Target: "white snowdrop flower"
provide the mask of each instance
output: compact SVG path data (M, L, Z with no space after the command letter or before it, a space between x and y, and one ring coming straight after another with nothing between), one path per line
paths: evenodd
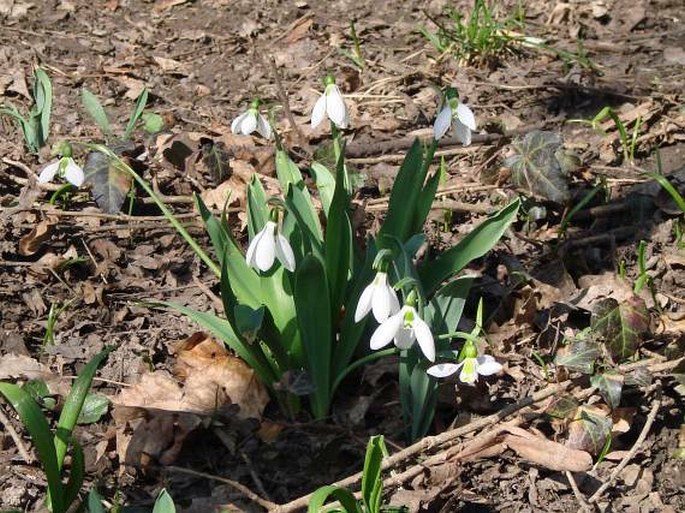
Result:
M56 175L63 177L70 183L76 187L80 187L84 181L84 173L82 168L70 157L61 157L61 158L46 165L41 172L38 178L38 182L45 183L52 181Z
M265 116L260 113L259 108L261 102L258 100L254 100L248 110L234 119L231 125L231 131L236 134L248 135L256 131L263 137L266 139L270 139L272 134L271 128Z
M472 342L468 341L464 349L466 356L461 362L455 363L443 363L432 366L427 369L427 373L432 376L438 378L446 377L460 371L459 380L467 384L472 385L478 380L478 376L489 376L500 372L503 367L491 355L484 355L478 356L476 347ZM460 353L455 351L457 358Z
M402 350L409 349L416 340L421 350L426 358L432 362L435 360L435 346L433 337L429 327L419 316L415 308L405 304L398 313L391 316L387 319L376 329L371 338L370 345L371 349L376 350L386 346L393 341L398 348Z
M279 233L277 224L273 221L268 221L260 232L255 235L248 248L246 255L246 260L249 265L264 272L268 271L273 266L275 259L278 259L283 266L288 270L293 272L295 268L295 258L291 247L287 239Z
M371 310L377 322L381 323L387 319L390 315L397 313L400 309L399 301L396 292L388 283L388 277L386 272L377 272L372 283L367 286L362 293L359 299L354 318L356 323L363 319Z
M326 116L339 128L347 128L349 124L349 117L346 105L338 87L335 84L334 79L331 75L327 75L325 79L325 88L324 92L317 101L313 109L311 117L311 125L312 129L316 128L324 119Z
M433 127L435 140L441 139L453 125L457 139L465 145L470 145L472 139L471 132L476 130L475 116L469 107L459 101L455 89L449 88L446 93L445 100L441 109L436 119Z

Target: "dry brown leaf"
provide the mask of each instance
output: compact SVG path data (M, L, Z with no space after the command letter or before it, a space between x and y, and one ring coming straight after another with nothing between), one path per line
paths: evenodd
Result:
M27 356L10 353L0 356L0 380L11 379L42 379L49 375L48 369L42 364L33 358Z
M156 13L162 13L169 10L174 7L188 2L191 0L157 0L154 5L152 10Z
M18 244L18 253L23 256L29 256L33 255L39 251L42 245L50 236L52 231L51 228L57 222L57 218L53 216L50 216L38 223L29 234L21 238Z
M557 471L564 471L581 472L589 470L592 465L592 456L584 451L569 448L559 443L533 435L521 429L512 428L513 433L504 436L503 443L517 453L521 458L549 469Z

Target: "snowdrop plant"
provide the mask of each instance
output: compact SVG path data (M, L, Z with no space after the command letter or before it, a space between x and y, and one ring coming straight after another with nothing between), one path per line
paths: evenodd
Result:
M369 312L373 312L373 315L377 322L381 323L388 319L389 316L395 314L400 311L400 306L397 294L393 287L389 284L387 271L388 263L385 256L391 253L386 250L381 250L377 256L373 266L376 273L371 283L364 288L357 304L354 318L355 322L360 322Z
M60 145L58 152L62 156L46 165L42 170L38 178L38 183L46 183L52 181L57 176L64 179L76 187L80 187L84 181L84 170L76 163L72 157L72 148L67 142Z
M442 105L433 127L434 135L434 140L440 140L453 126L457 139L465 145L470 145L472 140L471 132L476 130L475 116L469 107L460 102L457 91L453 88L447 88L444 94Z
M343 129L349 127L349 117L346 105L342 95L332 75L327 75L324 80L325 90L319 98L314 106L311 117L311 125L312 129L317 128L326 117L338 128Z
M289 242L284 236L279 233L278 224L278 215L276 210L274 209L270 220L268 220L260 232L255 235L248 248L246 254L246 262L252 267L265 272L269 271L273 266L276 259L290 272L295 271L295 260L293 252Z
M235 134L249 135L256 131L267 140L271 139L272 131L267 118L258 110L262 102L258 99L254 99L250 105L249 109L234 119L231 125L231 131Z

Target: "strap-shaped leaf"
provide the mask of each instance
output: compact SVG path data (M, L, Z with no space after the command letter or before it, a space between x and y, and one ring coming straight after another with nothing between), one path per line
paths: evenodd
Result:
M427 217L433 204L439 184L443 180L446 173L446 167L443 159L439 168L428 180L424 187L422 188L418 198L412 229L414 233L422 232Z
M451 333L457 331L457 326L461 318L467 297L475 276L469 275L459 277L442 287L436 292L431 301L431 305L434 311L432 327L436 332L445 333Z
M147 104L149 93L146 87L141 92L136 101L136 104L132 112L126 127L123 138L125 140L129 140L135 128L136 122L140 119Z
M313 253L323 260L323 252L322 248L323 234L318 216L312 205L308 192L304 193L301 189L296 186L290 186L286 194L285 203L289 213L294 217L303 236L303 254Z
M303 260L296 271L295 294L295 302L297 310L297 319L300 327L307 369L315 389L311 400L313 413L316 418L323 418L328 412L330 400L332 336L331 311L329 299L328 280L325 270L320 260L312 255L308 255Z
M66 486L65 487L65 500L64 498L65 507L69 508L73 502L77 499L85 476L85 461L82 448L76 439L73 439L72 444L72 451L71 472Z
M319 193L326 218L329 214L329 210L336 188L336 179L326 166L318 162L313 162L311 165L311 170L314 176L315 184Z
M82 90L82 104L86 111L96 124L103 134L108 138L112 133L110 121L102 105L97 96L84 87Z
M387 449L384 443L384 438L382 435L372 436L369 441L366 452L361 485L362 497L366 511L370 513L376 513L380 511L382 495L382 481L381 477L382 461L387 454Z
M362 513L362 510L351 492L343 488L330 485L324 486L316 490L312 495L309 502L308 513L320 513L325 510L324 505L331 497L338 501L344 509L345 513Z
M469 262L486 254L499 240L511 223L515 220L521 201L517 199L487 219L478 226L456 245L443 253L437 259L425 263L420 269L421 280L424 285L427 296L431 295L443 281L461 271Z
M220 220L213 216L200 196L196 194L194 196L195 202L211 241L218 259L221 263L227 247L232 242L230 233Z
M251 241L255 236L265 225L268 219L267 197L261 182L255 174L252 179L248 187L247 194L248 205L247 206L248 228L248 234Z

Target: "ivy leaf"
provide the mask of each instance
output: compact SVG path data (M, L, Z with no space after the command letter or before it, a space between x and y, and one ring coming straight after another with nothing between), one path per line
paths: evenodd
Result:
M77 422L79 424L92 424L98 422L102 416L106 414L109 408L110 400L102 394L88 393L85 398L83 405L78 417Z
M608 436L610 435L613 424L611 419L606 412L598 408L590 406L581 406L577 409L575 419L570 423L569 430L569 437L566 444L569 447L586 451L596 455L600 453L604 447Z
M653 379L652 375L648 369L643 367L639 367L627 373L626 372L624 384L627 386L645 387L651 384Z
M116 166L116 162L110 160L105 154L98 152L92 152L87 155L84 167L85 182L92 185L92 190L95 201L99 208L104 212L110 214L114 214L120 211L132 184L132 179L127 173Z
M565 203L571 198L566 178L567 173L578 166L573 156L565 152L562 147L562 140L559 134L552 132L535 130L527 134L521 139L513 140L512 147L515 153L504 161L504 165L511 170L514 185L527 190L533 195L558 203Z
M600 393L609 406L613 409L619 406L621 398L624 381L624 377L622 375L614 373L604 373L592 376L590 381L593 386L597 387Z
M551 417L558 419L569 419L573 417L580 404L576 398L569 394L554 397L545 410L545 413Z
M203 163L211 173L215 184L220 184L231 175L230 160L230 152L222 141L216 142L210 139L203 138L201 141L201 156Z
M587 374L592 374L595 361L599 358L601 352L598 346L594 341L587 339L579 339L572 341L557 354L555 358L555 363L565 367L572 371L576 371Z
M643 336L649 329L649 313L644 301L640 297L632 295L620 303L612 298L603 299L596 304L591 316L591 328L595 336L603 341L612 358L616 362L621 362L634 355L642 341Z

